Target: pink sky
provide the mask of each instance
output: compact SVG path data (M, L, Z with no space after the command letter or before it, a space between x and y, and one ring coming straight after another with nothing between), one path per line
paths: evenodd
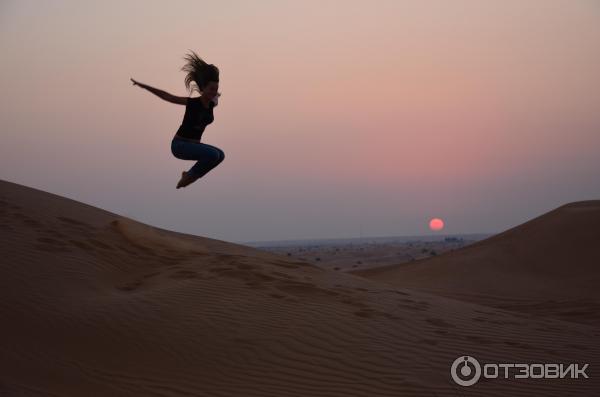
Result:
M345 1L313 1L125 2L31 1L3 1L0 5L0 47L2 54L0 128L4 142L0 148L0 178L65 196L164 228L233 241L334 237L376 236L429 234L428 219L442 217L448 233L495 232L511 227L567 202L600 197L600 138L600 5L593 1ZM175 190L178 176L192 164L172 157L169 142L181 122L185 107L168 103L130 84L130 77L180 96L185 94L182 58L190 48L221 69L221 99L202 141L223 148L227 159L217 168L188 189Z

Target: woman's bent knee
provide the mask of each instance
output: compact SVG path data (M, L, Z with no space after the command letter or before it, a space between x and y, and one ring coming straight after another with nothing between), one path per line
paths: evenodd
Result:
M222 162L224 160L225 156L224 152L220 149L216 147L212 146L216 155L216 157L215 161L217 164Z

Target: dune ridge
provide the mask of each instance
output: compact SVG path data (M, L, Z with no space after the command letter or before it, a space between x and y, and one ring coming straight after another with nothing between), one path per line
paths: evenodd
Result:
M415 288L459 299L491 306L558 318L565 320L600 325L600 252L597 248L600 226L600 199L566 204L497 235L445 255L404 264L393 265L349 273L399 286Z
M594 342L600 333L597 327L485 306L328 270L244 246L160 229L72 200L0 180L0 234L2 245L0 268L0 396L305 396L536 395L592 395L600 386L598 378L551 381L489 379L467 389L451 382L450 364L463 353L485 360L507 362L586 362L596 369L600 363L600 347Z

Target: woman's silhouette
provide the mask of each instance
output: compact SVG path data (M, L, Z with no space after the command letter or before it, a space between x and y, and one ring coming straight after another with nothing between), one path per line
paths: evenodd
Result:
M223 161L225 156L222 150L214 146L200 143L201 137L207 125L214 121L213 108L218 104L219 70L214 64L208 64L193 52L185 56L187 62L181 70L187 72L185 79L185 86L191 94L195 89L202 95L196 98L188 97L177 97L159 89L154 88L131 79L133 85L137 85L153 93L166 101L186 106L183 121L172 141L171 146L172 154L177 158L185 160L198 160L189 170L182 172L182 176L177 185L177 189L189 185L206 174Z

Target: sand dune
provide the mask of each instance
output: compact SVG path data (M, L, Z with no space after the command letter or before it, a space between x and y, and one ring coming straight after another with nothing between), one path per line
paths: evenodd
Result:
M0 280L0 396L415 396L428 395L545 396L592 395L600 388L600 380L593 371L600 365L599 329L595 326L540 317L471 303L333 271L239 245L155 228L69 199L0 180L0 233L1 241ZM484 379L468 389L451 381L450 364L465 353L484 361L589 363L591 379L540 380ZM564 295L571 298L578 296L568 291Z
M583 201L565 205L516 227L462 249L433 258L400 265L392 265L351 273L397 286L414 288L487 305L556 317L566 320L600 325L600 250L597 245L600 240L600 201Z

